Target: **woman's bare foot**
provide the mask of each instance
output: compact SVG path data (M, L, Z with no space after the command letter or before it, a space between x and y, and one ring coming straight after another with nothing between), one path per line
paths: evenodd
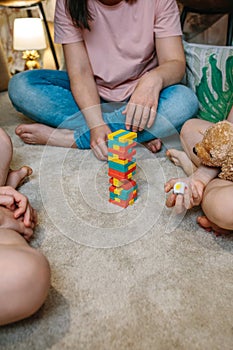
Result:
M161 150L162 144L162 143L160 139L154 139L152 140L147 142L143 142L142 144L153 153L155 153Z
M23 184L23 183L27 177L31 175L33 171L31 168L27 166L24 166L17 170L11 170L9 171L6 183L7 186L12 186L10 187L16 188Z
M189 177L196 169L196 167L192 162L184 151L180 151L175 149L169 149L171 150L167 150L166 153L167 157L177 166L180 166Z
M233 231L227 230L228 229L223 229L219 227L213 223L205 216L199 216L197 219L197 223L203 228L210 233L212 230L216 237L217 236L225 235L225 236L233 234Z
M73 132L72 130L64 129L53 128L45 125L37 123L31 124L22 124L18 126L15 130L15 132L25 143L30 144L49 145L53 146L57 146L71 148L77 148L74 139Z

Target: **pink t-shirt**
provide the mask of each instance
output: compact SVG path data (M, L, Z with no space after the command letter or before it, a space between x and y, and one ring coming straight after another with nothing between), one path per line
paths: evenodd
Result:
M173 36L178 36L182 34L180 24L179 11L175 0L138 0L131 4L123 1L113 6L108 6L103 4L97 0L88 0L88 4L94 20L90 22L91 31L80 29L74 26L72 21L65 8L65 0L57 0L55 14L55 42L62 44L72 43L84 40L94 74L97 86L100 96L109 101L122 101L131 95L140 77L148 71L157 66L157 61L154 38L161 38Z

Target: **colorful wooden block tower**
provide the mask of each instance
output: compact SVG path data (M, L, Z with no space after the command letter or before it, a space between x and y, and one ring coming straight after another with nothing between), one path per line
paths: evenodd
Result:
M135 160L136 150L133 148L136 146L136 142L137 134L134 132L127 131L120 129L108 135L108 161L109 169L108 174L110 177L109 183L110 181L111 185L109 189L109 200L110 202L125 208L129 205L133 204L137 198L137 186L136 182L132 178L136 171L136 158Z

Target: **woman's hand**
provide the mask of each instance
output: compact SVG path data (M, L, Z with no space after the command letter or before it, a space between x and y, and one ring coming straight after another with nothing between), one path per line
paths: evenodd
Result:
M164 188L166 193L167 193L173 189L176 182L182 182L186 184L185 191L184 189L184 194L179 194L171 193L168 197L166 201L167 208L168 207L175 207L177 214L181 213L185 210L190 209L195 206L197 206L201 203L205 186L205 185L202 181L192 178L194 177L189 177L187 178L180 178L182 179L174 178L171 179L165 184Z
M106 124L102 124L102 125L95 127L90 130L90 144L91 148L95 155L99 160L107 160L108 156L108 148L107 146L108 136L111 132L111 130Z
M17 220L19 217L23 217L23 221L25 226L27 227L34 228L37 222L37 215L35 209L33 209L28 200L28 198L13 188L9 186L3 186L1 187L0 188L0 205L4 206L11 210L12 211L14 211L14 216Z
M162 83L159 78L157 80L154 72L149 72L144 75L140 80L137 85L123 113L126 114L126 118L125 125L128 131L132 126L132 131L136 132L141 131L146 127L150 128L153 124L156 116L159 97L160 92L162 87Z

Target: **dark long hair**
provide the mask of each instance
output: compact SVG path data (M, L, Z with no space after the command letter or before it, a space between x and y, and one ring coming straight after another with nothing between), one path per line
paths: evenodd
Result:
M66 9L70 15L74 24L75 25L80 28L90 30L89 21L93 20L93 18L88 7L88 0L66 0Z
M65 0L66 2L66 9L70 15L75 26L82 29L86 29L90 30L89 21L93 21L93 17L88 8L88 0ZM136 0L124 0L127 2L131 3L136 2Z

